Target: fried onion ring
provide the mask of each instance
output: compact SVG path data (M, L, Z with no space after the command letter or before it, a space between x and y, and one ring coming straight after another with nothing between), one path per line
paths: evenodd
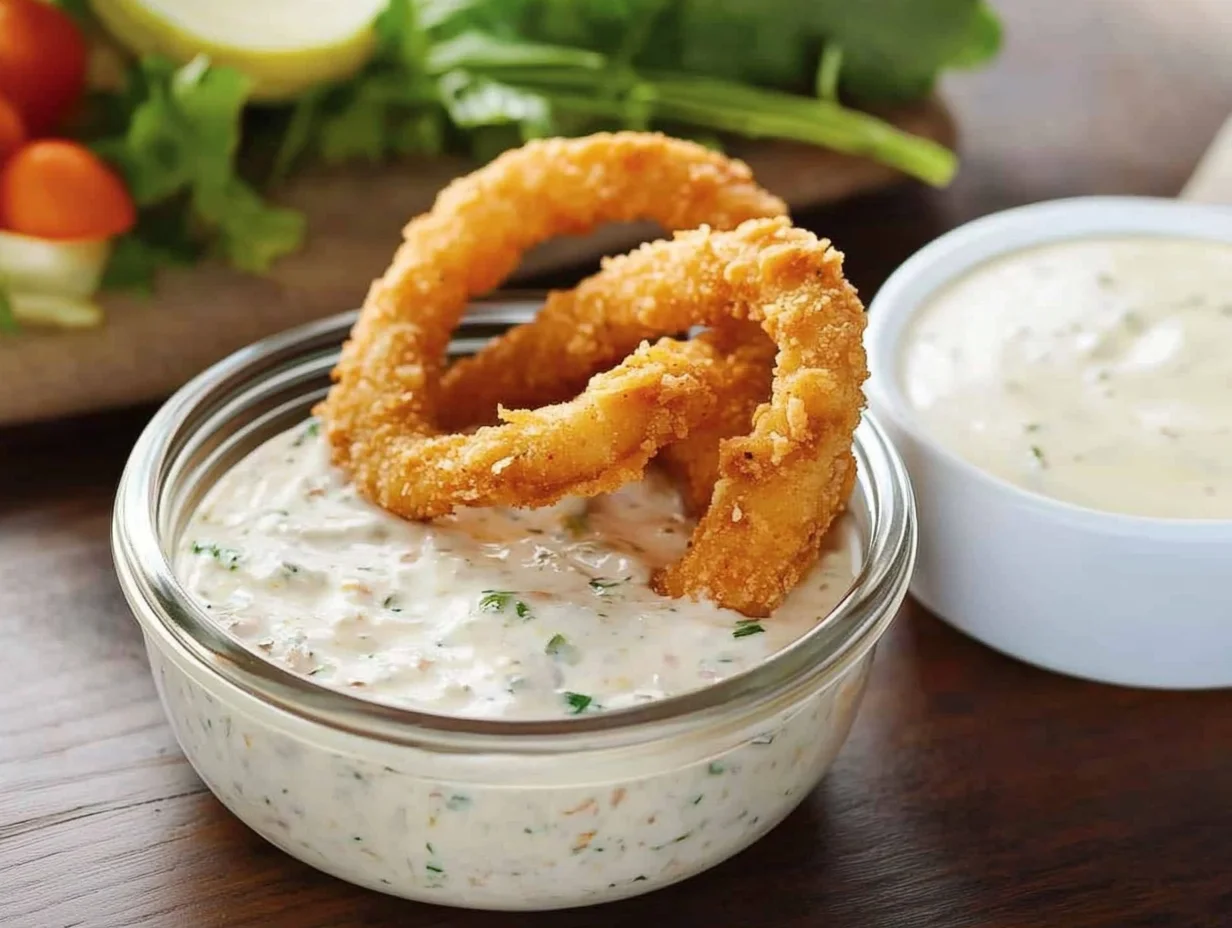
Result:
M706 223L730 228L746 218L784 214L785 204L755 185L747 166L690 143L650 133L615 133L579 139L538 141L506 154L442 191L432 210L407 224L403 242L386 274L373 285L333 374L335 385L316 411L325 425L335 463L348 470L359 491L382 507L410 519L442 515L461 505L545 505L571 494L594 495L635 479L659 448L685 435L687 423L704 418L712 404L699 347L663 342L640 350L619 367L596 378L587 395L562 406L502 415L506 424L469 435L443 434L438 421L439 380L450 336L470 299L498 285L516 266L525 250L558 234L587 232L605 221L651 219L672 230ZM579 441L579 428L593 440Z
M746 222L732 232L691 231L604 262L603 270L570 292L554 293L536 319L499 337L476 355L475 370L489 366L495 357L529 371L542 364L569 364L582 373L615 350L608 345L663 332L681 331L700 324L718 327L708 347L720 351L732 319L757 323L779 348L768 402L750 410L766 382L755 360L764 347L750 341L746 358L711 368L711 388L739 401L716 418L695 420L692 446L676 446L675 459L693 464L686 472L685 497L696 509L708 486L713 489L685 557L658 573L652 585L663 595L705 597L748 615L769 615L816 560L825 531L848 499L856 476L851 441L864 404L862 385L868 374L862 339L865 321L862 303L842 275L842 256L826 242L779 219ZM571 340L576 321L585 318L609 341L587 338L593 351ZM751 431L746 437L732 437L745 415L750 413ZM700 454L712 441L716 449L709 462ZM561 387L535 386L536 397Z
M534 358L512 354L522 379L541 362L560 378L534 377L520 394L512 377L502 378L516 405L534 404L610 362L615 345L709 325L715 332L690 341L644 343L612 369L592 376L580 396L557 405L513 412L497 406L502 425L481 427L473 434L441 433L442 370L449 336L470 298L500 283L526 248L562 231L583 231L605 219L652 218L676 228L718 214L727 223L744 213L781 213L780 204L753 184L745 168L697 147L655 136L624 134L530 144L445 190L432 211L410 223L391 268L374 284L337 367L329 396L318 407L335 458L366 497L405 518L430 518L463 505L544 506L570 495L595 495L637 478L660 448L685 441L666 457L687 462L686 488L695 508L714 485L685 556L657 572L651 585L662 595L704 597L748 615L769 615L815 561L824 534L850 494L855 473L851 444L864 402L863 306L842 274L842 256L825 242L781 219L749 219L730 232L701 227L604 262L602 270L570 292L554 293L539 318L497 340L484 361L457 369L477 371L512 345L534 345ZM764 395L771 340L777 351L768 401L750 409ZM569 322L592 325L582 344L570 343ZM451 399L464 396L465 372L450 377ZM750 322L762 329L761 341L747 336ZM716 412L715 397L739 400ZM490 415L484 398L470 414Z
M663 448L656 460L676 483L686 510L690 515L700 516L710 503L719 475L720 446L723 440L750 432L755 409L770 399L776 346L754 323L745 323L740 326L709 330L698 336L698 340L710 342L719 357L709 379L715 396L714 411L706 418L693 426L686 437Z

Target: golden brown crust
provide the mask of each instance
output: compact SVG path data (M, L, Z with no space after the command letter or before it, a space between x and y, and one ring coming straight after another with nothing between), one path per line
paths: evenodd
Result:
M568 495L594 495L635 479L658 450L694 435L698 444L679 446L667 456L687 465L686 482L695 505L713 487L686 556L655 575L654 588L667 596L705 597L749 615L770 614L816 560L822 537L845 503L854 479L852 438L864 401L863 307L842 274L842 255L785 219L750 219L729 232L700 228L604 262L603 270L570 292L553 294L538 321L510 332L476 360L440 382L448 339L470 298L500 283L527 248L557 233L586 231L605 219L653 218L674 227L781 212L781 204L754 185L745 167L699 147L650 135L624 134L531 144L446 189L431 212L411 222L390 270L373 287L334 373L336 384L319 408L336 463L348 469L362 494L406 518L440 516L459 505L545 506ZM530 406L556 401L579 380L587 389L573 400L527 411L496 410L502 423L470 434L441 433L441 401L479 397L469 410L450 404L452 419L491 418L493 402ZM611 370L588 377L649 337L685 331L695 325L716 326L717 334L691 341L644 344ZM750 323L777 346L772 387L754 359L770 355L766 339L748 336ZM479 371L493 392L462 386ZM718 396L731 402L716 413Z
M687 555L655 578L655 588L666 595L706 597L752 616L772 612L816 560L824 534L849 497L855 472L850 446L864 404L862 385L867 376L863 344L864 310L854 290L842 276L842 256L809 232L793 228L785 219L747 221L732 232L691 231L606 261L601 272L567 293L555 294L538 319L505 335L497 342L538 349L540 337L556 357L568 350L569 319L616 320L621 332L675 332L697 325L717 326L720 335L733 321L756 324L777 343L773 386L746 424L747 437L728 437L743 411L736 405L727 423L708 418L694 422L692 427L716 431L674 457L684 469L686 494L697 509L707 486L713 489ZM743 379L721 364L712 369L710 390L730 396L735 382L746 410L765 383L748 367ZM711 465L698 452L722 438ZM584 346L574 356L593 359ZM765 350L752 340L748 351Z
M318 408L336 464L349 470L359 490L382 506L411 519L439 515L459 505L509 503L517 470L503 463L512 448L521 467L541 458L546 468L538 494L524 503L537 506L590 486L606 466L613 476L633 472L637 461L683 434L682 415L695 416L705 393L699 382L681 382L671 363L671 347L658 348L639 374L642 392L629 394L629 404L641 413L643 432L634 455L630 435L612 435L610 440L583 449L564 445L531 451L522 446L572 414L595 424L606 422L613 404L597 396L568 407L540 410L537 419L518 418L501 428L466 437L439 434L439 380L449 339L470 298L497 286L516 266L525 250L558 234L586 232L605 221L652 219L669 228L690 228L704 222L732 225L747 217L783 213L783 203L757 186L746 166L697 145L649 133L615 133L568 140L543 140L508 153L441 192L432 210L410 222L390 268L372 287L333 375L336 384ZM650 410L645 390L657 372L660 409ZM611 392L635 373L628 367L599 385ZM576 468L577 484L562 479L569 467Z

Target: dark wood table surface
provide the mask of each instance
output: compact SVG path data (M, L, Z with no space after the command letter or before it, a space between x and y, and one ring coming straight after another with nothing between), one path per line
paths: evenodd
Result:
M869 691L853 733L829 776L793 816L758 845L715 870L657 894L597 909L511 916L421 906L352 888L284 856L233 819L194 776L165 724L145 664L141 638L114 581L107 541L112 494L127 452L151 410L139 409L0 434L0 927L17 928L76 926L536 926L542 928L652 924L688 918L719 926L1148 926L1232 925L1232 693L1160 693L1111 688L1051 675L996 655L910 605L881 645ZM1000 0L1009 42L995 69L953 80L946 87L963 129L964 168L953 188L937 193L908 187L860 199L800 220L833 238L849 254L849 270L866 296L916 247L962 220L1013 204L1082 193L1176 193L1232 104L1232 0Z

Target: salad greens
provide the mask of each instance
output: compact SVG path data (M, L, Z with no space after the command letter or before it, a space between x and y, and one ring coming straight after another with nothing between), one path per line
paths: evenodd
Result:
M254 105L246 76L200 57L180 66L150 55L130 64L119 89L96 93L82 135L123 172L140 211L138 228L117 243L104 283L113 286L145 285L160 266L213 255L240 269L258 273L301 245L306 229L301 214L270 204L265 195L307 163L377 162L407 154L463 153L483 161L530 138L622 128L656 128L717 145L719 135L790 139L873 158L934 185L947 184L955 168L954 154L932 141L912 136L845 102L874 105L906 102L927 95L942 70L981 65L998 51L999 22L984 0L492 0L392 0L374 25L378 41L372 58L353 79L315 89L286 105ZM83 3L64 3L75 15L87 15Z

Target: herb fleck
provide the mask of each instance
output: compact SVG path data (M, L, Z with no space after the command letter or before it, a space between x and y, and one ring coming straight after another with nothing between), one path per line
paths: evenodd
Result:
M763 625L752 619L745 619L737 621L737 627L733 632L733 638L741 638L765 632Z
M1039 431L1041 427L1039 423L1032 422L1024 424L1024 432L1029 433L1035 433Z
M1029 449L1031 454L1040 467L1047 467L1047 461L1041 448L1037 445L1032 444Z
M574 714L580 714L593 704L593 697L588 695L572 692L564 692L566 702L572 709Z
M430 863L425 865L425 869L428 871L439 874L443 874L444 872L443 868Z
M620 585L628 581L631 578L609 579L599 577L589 580L588 586L599 595L606 595L607 591Z
M692 832L686 832L669 841L659 845L651 846L651 850L658 851L675 844L681 843L691 837Z
M382 607L393 612L401 612L402 608L398 604L398 600L396 594L390 594L382 601Z
M479 601L479 607L481 611L488 612L500 612L508 605L512 598L512 592L508 591L503 591L485 590Z
M236 549L221 547L217 544L194 542L191 547L192 553L209 555L219 562L225 568L232 571L237 569L242 558L242 552Z
M561 654L563 649L568 646L568 642L565 636L559 633L552 636L545 647L545 653L552 656L556 656Z
M464 809L471 805L471 800L468 796L460 794L452 794L446 802L446 808L456 811Z
M708 773L711 775L720 775L724 773L726 768L724 764L717 761L712 761L708 767Z
M484 590L478 604L481 612L498 613L505 611L511 604L517 616L525 620L533 618L532 611L526 603L519 599L515 599L512 591Z
M300 447L309 439L318 437L320 430L320 422L314 418L306 426L293 443L293 447Z

